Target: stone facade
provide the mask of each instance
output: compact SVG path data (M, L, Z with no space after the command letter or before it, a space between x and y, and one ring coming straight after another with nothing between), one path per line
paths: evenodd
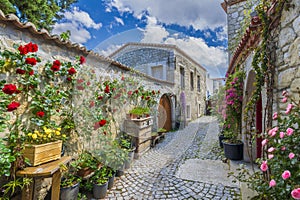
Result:
M300 21L300 1L296 0L291 0L291 6L288 11L284 9L278 25L274 28L270 34L273 39L273 41L271 49L275 49L272 53L272 57L275 61L275 67L276 71L275 76L273 103L273 112L277 111L283 113L286 108L286 104L281 103L282 95L282 91L287 90L291 96L297 101L299 101L300 77ZM251 65L254 52L250 49L259 43L260 38L255 42L247 42L247 38L245 33L244 41L240 41L240 46L235 51L235 56L230 58L230 62L229 72L232 72L238 61L243 60L242 65L246 71L246 75L244 91L244 100L243 104L247 104L247 96L254 88L253 83L255 79L255 73ZM228 16L229 44L233 42L235 34L237 19L242 16L240 15L243 11L243 1L235 4L230 4L226 3ZM262 108L266 107L267 98L266 91L266 87L262 87ZM262 131L267 131L266 127L262 127ZM264 109L262 109L262 116L264 116ZM250 159L246 157L245 160Z
M174 84L172 91L172 106L173 104L172 113L172 118L178 122L194 120L204 114L205 108L206 86L206 70L200 65L174 45L156 44L128 43L112 54L110 57L115 60L123 64L161 80L170 82ZM180 94L184 91L186 99L186 105L185 112L183 112L182 103L180 100Z
M233 51L236 44L240 41L236 41L237 36L243 33L240 33L241 31L242 24L241 24L244 19L244 7L246 3L246 1L230 1L232 2L228 2L227 10L228 28L228 44L229 50L228 54L229 60L231 60Z

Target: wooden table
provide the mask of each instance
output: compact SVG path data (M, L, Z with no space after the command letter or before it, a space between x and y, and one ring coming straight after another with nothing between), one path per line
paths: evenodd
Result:
M72 157L68 156L64 156L64 157L54 161L37 166L33 167L28 167L24 169L17 172L16 175L20 177L28 177L33 179L33 182L28 186L30 187L24 187L22 191L22 200L29 200L36 199L34 192L35 181L38 179L43 178L52 177L52 184L51 199L54 200L59 200L60 190L61 174L60 169L60 165L65 164L65 165L69 162L71 161Z

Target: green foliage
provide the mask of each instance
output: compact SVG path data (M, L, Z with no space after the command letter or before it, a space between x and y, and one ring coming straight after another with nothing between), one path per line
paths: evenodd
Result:
M2 139L0 137L0 166L1 170L0 173L0 177L4 175L5 176L10 176L10 173L11 165L16 159L13 155L10 148L7 147L6 144L4 144Z
M148 107L136 107L132 109L128 112L131 114L133 114L139 116L143 116L145 114L149 114L150 110Z
M98 169L98 164L99 166L100 162L91 152L85 151L84 152L80 154L78 158L73 162L72 161L71 165L78 170L86 168L90 168L90 169L94 170Z
M68 30L66 31L61 33L60 36L63 41L66 41L70 39L71 34L70 30Z
M62 0L64 1L56 0L38 0L40 1L32 0L21 1L17 0L2 0L0 4L1 10L6 14L13 13L19 16L21 22L30 22L34 24L39 29L44 28L51 31L53 25L55 24L57 20L63 17L63 12L70 8L72 4L77 2L77 0Z
M19 190L23 189L24 187L29 185L32 181L32 179L30 178L18 178L10 181L1 187L0 190L3 191L3 199L11 199L12 195L15 194L16 191Z

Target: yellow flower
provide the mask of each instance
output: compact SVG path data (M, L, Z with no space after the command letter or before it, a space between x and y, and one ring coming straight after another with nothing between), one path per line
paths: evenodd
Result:
M32 137L34 140L37 139L37 134L32 134Z
M61 134L60 131L55 131L55 134L58 136Z
M61 136L64 138L66 138L66 135L64 134Z
M46 134L51 134L52 132L52 130L47 128L45 129L44 130Z
M28 133L28 136L31 137L32 135L32 133Z
M57 131L61 131L61 128L57 128Z
M51 134L52 133L48 134L48 138L51 138Z

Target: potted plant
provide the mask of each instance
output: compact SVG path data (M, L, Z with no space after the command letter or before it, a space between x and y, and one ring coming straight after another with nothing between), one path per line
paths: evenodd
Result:
M77 175L83 178L87 177L89 175L102 166L101 162L94 156L93 156L91 152L87 151L82 152L73 164L77 169Z
M148 107L144 107L139 106L135 107L129 111L129 112L131 119L139 119L145 116L148 116L150 112L150 109Z
M99 199L103 198L106 196L108 188L108 169L105 165L98 170L96 170L94 174L90 179L90 180L93 184L93 194L94 198Z
M125 169L129 169L130 167L131 162L132 162L134 157L134 153L135 147L132 146L132 140L130 136L125 133L124 133L120 135L118 139L117 139L121 148L128 152L128 158L126 159L124 165L125 163Z
M74 168L71 164L69 169L64 165L61 166L62 173L62 177L60 187L60 199L77 200L78 196L81 179L81 178L77 176L76 172L76 168Z
M223 140L223 144L225 156L229 159L234 160L243 160L243 143L241 140L241 130L242 110L243 88L243 79L245 75L243 71L238 70L233 74L228 76L225 87L226 97L225 96L226 104L226 116L224 126L224 137L228 139Z

